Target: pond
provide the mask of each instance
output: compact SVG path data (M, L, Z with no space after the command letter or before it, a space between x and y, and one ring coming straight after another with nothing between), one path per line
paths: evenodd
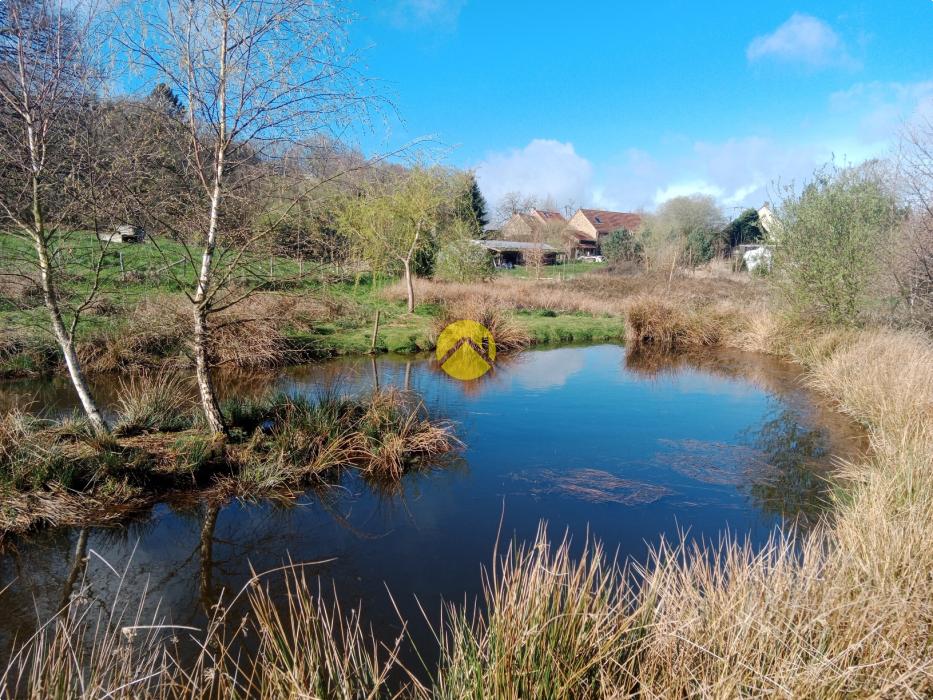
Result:
M406 618L423 620L416 601L436 621L443 601L471 600L480 590L482 566L491 564L496 537L531 540L541 520L547 521L555 539L568 532L580 546L589 532L623 557L644 560L648 548L662 538L716 541L726 531L760 544L784 521L808 522L819 512L826 494L825 473L834 457L852 457L866 446L860 432L799 385L796 369L765 357L732 352L712 352L671 362L626 358L623 347L607 345L528 351L512 359L478 382L463 383L443 375L430 358L393 357L340 359L286 370L278 376L231 384L227 390L275 388L302 394L335 384L348 392L392 384L418 393L433 416L450 418L465 446L458 456L424 473L408 475L395 491L374 491L351 473L331 488L312 490L291 502L231 502L216 508L192 501L158 505L143 518L119 528L52 530L14 541L0 555L3 614L0 618L0 649L50 615L69 592L77 549L87 552L88 595L107 602L120 586L124 598L137 599L147 590L147 613L155 609L175 624L199 625L222 589L238 590L251 574L289 562L325 561L308 569L348 607L359 603L378 636L387 640L401 628L395 604ZM70 395L58 381L9 383L0 389L2 400L60 412L72 407ZM112 396L112 387L100 380L99 392ZM413 627L416 641L429 633Z

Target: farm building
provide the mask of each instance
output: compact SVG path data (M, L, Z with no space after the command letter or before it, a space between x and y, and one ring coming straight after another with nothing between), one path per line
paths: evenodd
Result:
M506 267L525 264L535 256L541 254L544 264L555 264L563 253L552 245L545 243L537 243L525 241L490 240L473 240L474 243L485 248L492 254L494 262L497 267Z
M99 240L112 243L142 243L145 239L146 235L145 231L142 227L124 224L115 227L112 231L106 232L100 232L98 235Z
M529 212L514 214L503 226L499 234L501 239L511 241L541 242L546 241L571 259L586 255L594 255L597 251L597 244L595 238L569 226L567 219L558 212L535 209L533 207Z
M532 208L528 213L514 213L502 227L501 232L504 239L517 241L530 240L537 232L549 227L562 228L567 224L567 220L558 212L540 210Z
M781 224L777 217L774 213L769 202L766 202L762 207L758 209L759 224L767 240L774 242L779 238Z

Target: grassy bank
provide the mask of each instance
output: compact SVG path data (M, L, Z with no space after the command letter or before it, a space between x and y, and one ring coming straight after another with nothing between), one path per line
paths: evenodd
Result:
M470 317L470 311L463 312L465 298L460 292L462 285L425 282L418 284L428 291L412 315L405 312L404 294L396 284L373 284L369 279L358 285L348 282L322 285L315 282L299 290L261 292L217 317L212 342L213 361L219 367L266 369L333 356L369 353L375 316L380 313L380 326L375 345L376 352L412 353L434 349L440 321ZM92 310L79 332L78 351L88 372L106 372L190 366L190 306L180 293L154 289L126 296L119 304L104 304ZM503 321L526 332L530 344L619 340L624 329L618 315L583 304L554 308L544 300L544 305L502 306ZM42 332L44 309L37 305L27 311L0 311L0 378L28 377L64 372L64 366L53 337ZM510 290L524 286L534 299L541 289L567 282L500 279L488 286ZM496 300L485 293L471 295L492 304ZM434 293L434 288L450 287L450 295Z
M230 440L219 442L200 429L198 416L179 381L162 376L133 382L123 387L119 419L114 437L97 437L82 420L50 421L14 411L0 419L0 537L41 526L104 524L117 521L168 497L191 491L210 498L282 496L337 475L341 469L354 468L373 480L395 482L404 474L451 450L457 443L448 424L428 419L421 404L398 391L384 391L353 398L327 392L312 399L285 395L227 401L223 408L230 421Z

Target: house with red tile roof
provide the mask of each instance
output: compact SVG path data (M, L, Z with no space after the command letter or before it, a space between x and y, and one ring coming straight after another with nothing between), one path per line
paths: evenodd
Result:
M624 229L634 232L641 226L642 217L636 213L591 209L584 209L580 208L571 218L568 223L569 227L584 234L588 239L597 242L597 246L606 237L615 230Z

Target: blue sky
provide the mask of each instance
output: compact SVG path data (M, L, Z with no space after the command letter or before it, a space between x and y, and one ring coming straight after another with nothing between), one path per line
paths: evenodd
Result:
M933 1L899 0L860 2L636 2L457 0L358 0L352 6L359 16L350 33L354 44L364 48L365 69L394 101L401 119L377 134L382 145L431 134L450 147L447 163L475 169L491 205L505 192L515 190L563 203L621 209L652 208L669 196L697 191L713 194L727 208L760 204L776 191L773 183L800 180L826 159L854 162L891 152L903 121L933 113Z

